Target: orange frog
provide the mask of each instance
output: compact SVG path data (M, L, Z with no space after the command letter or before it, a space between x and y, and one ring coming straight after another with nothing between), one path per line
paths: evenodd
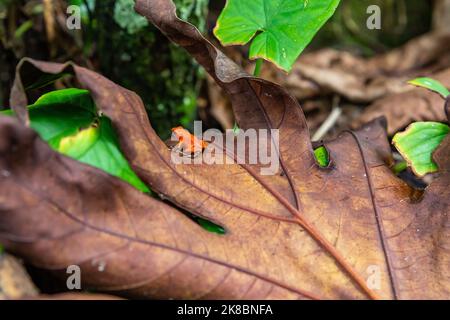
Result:
M203 151L208 145L208 143L198 138L192 134L187 130L180 126L179 127L173 128L172 131L175 135L178 140L178 143L175 147L176 149L181 151L185 154L190 155L197 155Z

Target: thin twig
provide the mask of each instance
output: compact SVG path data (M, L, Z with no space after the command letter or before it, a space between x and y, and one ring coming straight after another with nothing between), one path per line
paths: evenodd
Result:
M56 26L54 14L54 7L53 0L44 0L43 2L44 14L44 18L47 36L47 39L50 51L50 55L53 57L56 53L55 38L56 40Z
M335 96L333 100L333 109L332 111L328 117L323 123L313 136L312 141L318 141L322 139L334 126L341 115L342 114L342 110L339 106L339 100L340 100L339 96Z

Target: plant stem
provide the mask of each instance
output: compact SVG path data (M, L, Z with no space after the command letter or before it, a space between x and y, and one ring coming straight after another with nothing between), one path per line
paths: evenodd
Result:
M259 60L256 60L255 70L254 71L254 75L255 77L259 77L260 76L263 64L263 60L261 59L257 59Z

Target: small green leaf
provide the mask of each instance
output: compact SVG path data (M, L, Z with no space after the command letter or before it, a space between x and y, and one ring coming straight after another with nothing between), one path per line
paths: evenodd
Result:
M0 258L4 253L4 248L2 244L0 244Z
M95 106L90 95L89 91L77 89L65 89L50 92L42 96L32 105L28 107L31 127L39 134L41 138L47 142L54 148L58 147L60 140L64 137L72 135L78 132L80 128L88 128L95 119ZM7 110L0 113L4 115L13 115L12 110Z
M209 232L214 233L221 235L227 234L224 228L210 221L199 217L195 217L194 220L204 229Z
M437 172L438 168L432 158L432 154L440 144L445 137L449 134L450 130L449 126L445 124L434 122L417 122L412 124L403 132L396 134L393 139L393 144L407 162L408 166L412 169L415 174L421 177L429 173Z
M321 167L328 167L329 163L329 154L327 150L324 146L322 146L314 150L315 156L317 160L317 161Z
M75 134L81 128L89 127L95 118L95 106L90 95L89 91L77 89L66 89L51 92L40 97L33 105L29 106L29 114L31 127L38 132L42 139L49 143L53 148L57 147L62 138Z
M236 136L238 136L240 132L240 129L237 123L238 122L235 122L232 131L233 129L233 134Z
M429 78L418 78L408 82L409 84L414 85L420 87L422 87L440 94L444 99L448 97L450 94L450 92L443 84L436 80Z
M62 153L81 162L100 169L129 183L139 190L145 193L150 193L149 189L137 176L131 168L128 162L119 149L119 145L110 121L107 117L101 117L98 125L91 126L90 128L83 130L72 136L62 139L57 150Z
M28 107L31 127L55 150L74 159L100 169L129 183L142 192L149 193L149 188L138 178L121 152L118 142L110 122L106 117L98 118L96 108L89 91L73 88L50 92L42 96L32 105ZM0 115L10 116L14 114L10 109L0 113Z
M33 27L33 21L31 20L27 20L27 21L20 25L20 27L16 29L15 34L14 32L14 37L17 39L19 39L23 37L23 35Z
M325 23L333 14L339 4L340 0L313 0L309 1L299 0L228 0L226 5L217 22L214 32L215 36L221 41L222 45L244 45L253 39L250 49L250 59L262 58L272 62L285 71L290 71L298 57Z

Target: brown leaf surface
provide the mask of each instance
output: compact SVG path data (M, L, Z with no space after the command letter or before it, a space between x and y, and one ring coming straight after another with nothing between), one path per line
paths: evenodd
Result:
M29 60L24 62L22 75L16 83L12 105L23 112L26 99L20 80L38 72L55 73L71 68L82 85L91 91L99 109L110 117L119 135L122 148L139 176L166 199L187 210L224 226L228 233L223 236L207 233L176 210L147 197L103 173L53 153L31 131L10 120L0 119L0 170L8 173L8 178L0 180L2 191L0 205L0 239L7 247L40 267L59 270L70 264L81 264L84 275L83 284L102 290L118 291L129 296L168 298L362 299L366 298L403 299L446 299L450 298L448 213L450 206L448 145L435 155L442 171L419 200L414 197L415 192L391 172L392 159L384 121L378 118L360 130L343 133L339 139L326 143L333 164L325 170L316 164L304 116L296 100L278 85L248 76L204 38L194 27L178 19L172 2L168 0L137 0L137 9L174 41L196 58L230 97L240 128L280 129L280 175L261 176L256 165L173 165L169 150L151 128L141 100L137 95L88 70L76 66L49 64ZM368 271L375 268L380 274L380 288L370 288Z
M34 297L26 297L21 300L42 300L63 301L88 301L93 300L97 301L102 300L122 300L121 298L109 295L96 294L80 293L64 293L60 294L46 295L41 295Z
M381 116L385 116L388 121L388 131L389 135L393 135L406 127L413 122L422 121L446 121L446 117L443 107L442 109L443 102L442 98L437 94L422 88L415 88L405 92L391 95L377 101L373 104L366 108L362 115L353 123L353 127L358 127ZM450 68L431 77L442 82L445 86L450 88Z
M272 67L266 69L270 79L274 78L279 83L290 91L297 99L302 100L322 95L337 94L353 102L360 103L369 103L392 94L410 91L410 86L405 82L419 76L428 75L440 72L450 67L450 33L442 32L431 32L410 41L403 46L384 54L367 59L345 52L332 49L324 49L302 55L297 62L289 75L271 71Z

